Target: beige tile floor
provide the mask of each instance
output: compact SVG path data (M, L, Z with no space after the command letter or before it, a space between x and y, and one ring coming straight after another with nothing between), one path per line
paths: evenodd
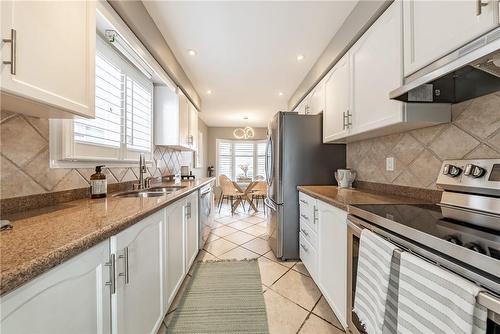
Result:
M266 231L266 219L262 212L248 214L241 211L231 215L227 207L223 207L220 213L217 213L215 218L217 227L213 230L203 250L198 254L197 261L203 261L223 259L257 259L260 268L262 285L267 312L269 329L271 334L310 334L339 334L344 332L339 322L304 266L301 262L282 262L277 259L268 246ZM186 278L168 312L158 333L165 333L169 321L179 302L192 273L191 271Z

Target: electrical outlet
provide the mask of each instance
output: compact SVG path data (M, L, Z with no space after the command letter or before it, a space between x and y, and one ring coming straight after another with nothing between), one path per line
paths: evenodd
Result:
M395 162L393 157L387 157L386 160L386 171L394 171L395 167Z

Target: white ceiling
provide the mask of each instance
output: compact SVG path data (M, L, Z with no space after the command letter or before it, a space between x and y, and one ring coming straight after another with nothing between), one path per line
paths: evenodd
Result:
M208 126L265 126L275 112L286 109L288 99L305 76L357 2L353 1L302 2L292 1L264 2L251 1L247 2L144 1L145 6L203 100L200 116ZM196 50L197 56L191 56L186 52L190 49ZM299 53L306 57L299 63L296 58ZM214 92L210 95L206 94L208 89ZM283 92L283 96L279 96L278 92ZM246 115L249 119L243 120Z

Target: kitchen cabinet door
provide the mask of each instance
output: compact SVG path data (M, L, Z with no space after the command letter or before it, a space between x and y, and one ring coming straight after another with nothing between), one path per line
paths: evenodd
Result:
M188 271L196 257L198 253L199 245L198 240L199 236L198 213L198 192L194 192L186 198L185 213L185 228L186 234L185 241L186 253L186 272Z
M179 146L186 148L190 148L189 139L189 102L187 98L183 93L179 93Z
M351 135L385 127L403 121L403 102L389 99L389 92L401 86L403 78L402 47L402 1L395 1L353 46L349 51L351 79L351 95L352 99L350 113L352 117L349 131Z
M96 14L95 1L1 1L1 23L2 39L11 39L11 29L15 30L15 43L2 42L1 57L2 61L13 61L12 65L2 64L1 73L2 110L26 113L40 118L81 116L92 118L95 114L94 106L95 92L95 47L96 29L95 18Z
M323 115L323 142L326 143L344 137L348 134L348 128L346 125L346 116L350 108L350 81L349 62L348 53L340 59L327 76L325 82L325 107Z
M109 239L99 244L52 269L1 298L1 313L0 332L5 334L12 333L111 333L111 316L110 311L111 291L106 282L110 280L110 267L106 265L110 258Z
M112 295L113 333L150 333L155 334L161 323L164 314L163 297L162 260L161 256L165 242L162 231L165 218L165 210L160 210L111 238L111 251L115 254L116 262L116 293Z
M310 106L308 112L310 114L318 114L324 111L325 106L324 95L324 83L322 80L314 89L311 94L309 101Z
M318 284L325 298L335 313L342 324L346 326L346 297L347 281L347 212L327 204L321 201L317 201L319 220L319 231L318 236L319 240L318 253Z
M486 0L444 1L410 0L403 1L404 25L404 55L405 65L404 74L407 76L458 48L498 26L499 22L499 14L498 1ZM477 3L483 4L478 13Z
M172 204L167 207L166 226L167 226L166 255L166 285L167 305L169 305L173 299L186 273L185 258L185 229L184 225L185 205L185 200L183 199Z
M189 143L191 148L196 151L198 148L198 112L196 108L190 102L189 104L189 135L188 133Z

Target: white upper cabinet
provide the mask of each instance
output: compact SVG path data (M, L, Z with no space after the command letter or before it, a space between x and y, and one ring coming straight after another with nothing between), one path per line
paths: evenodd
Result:
M348 55L345 55L334 67L327 76L324 84L325 100L325 109L323 115L323 142L329 142L338 138L342 138L346 136L348 132L348 128L346 123L347 119L347 114L350 107L350 83L349 60Z
M93 333L102 334L111 333L111 322L110 307L111 301L110 280L111 266L106 266L110 258L109 242L107 240L61 264L1 298L1 311L0 332L5 334L12 333Z
M349 51L350 57L351 85L352 89L351 96L352 101L350 110L352 115L349 120L352 124L349 131L354 134L381 127L402 121L403 102L389 99L389 92L401 86L403 77L402 50L402 5L400 1L395 1L354 45Z
M405 62L404 73L407 76L451 52L499 25L499 14L498 1L490 0L437 1L419 0L407 0L403 2L404 24L404 58Z
M434 125L451 121L451 114L450 105L440 104L407 104L389 98L389 92L401 86L403 82L402 13L402 1L395 1L359 39L346 54L332 69L326 77L325 86L325 106L323 130L323 139L324 143L354 141Z
M169 146L179 150L194 150L198 131L198 112L183 93L178 88L176 93L173 88L166 85L156 85L154 89L154 131L155 145Z
M148 333L155 334L161 323L164 313L163 285L162 268L162 255L165 242L163 230L165 218L165 210L161 210L119 233L111 238L111 252L115 254L116 264L116 292L113 296L112 301L113 333Z
M1 72L2 110L24 113L41 118L67 118L75 115L92 118L95 114L94 106L95 94L95 47L96 29L95 18L96 14L95 1L1 1L1 39L13 39L13 42L3 42L1 46ZM12 64L6 64L2 62L12 62Z
M306 114L307 104L307 98L306 98L296 107L295 111L296 111L300 114Z
M192 103L188 102L188 111L189 109L188 116L188 143L189 147L195 151L198 149L198 111L194 106Z
M318 114L324 111L325 105L324 85L324 81L321 81L314 89L311 93L308 101L309 103L308 110L308 114Z

